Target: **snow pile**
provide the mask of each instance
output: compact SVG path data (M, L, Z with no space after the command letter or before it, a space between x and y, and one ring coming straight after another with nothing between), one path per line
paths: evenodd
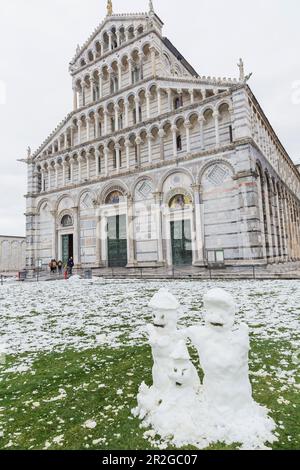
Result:
M275 423L268 415L268 410L260 406L253 400L248 368L249 334L247 325L241 324L239 328L234 330L235 305L232 296L221 289L213 289L203 298L206 313L205 326L195 326L182 331L192 342L197 349L204 374L203 386L195 377L195 369L191 362L185 341L178 339L180 332L176 328L174 321L176 309L174 301L168 303L164 298L168 294L162 288L149 304L154 310L154 326L148 328L154 363L153 370L153 385L149 388L143 383L140 388L137 399L138 407L132 412L143 421L142 427L149 427L165 441L178 447L193 445L201 449L217 442L228 444L240 443L243 449L266 449L265 442L271 443L277 440L273 433L276 427Z

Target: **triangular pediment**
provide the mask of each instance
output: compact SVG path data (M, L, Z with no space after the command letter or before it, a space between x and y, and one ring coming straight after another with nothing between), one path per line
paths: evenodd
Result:
M85 66L94 61L101 58L105 53L109 52L109 35L111 31L113 33L112 38L113 44L116 48L127 39L134 39L137 30L141 34L142 34L154 28L161 32L163 24L157 15L150 15L147 13L136 13L134 14L115 14L111 16L107 16L99 26L94 31L82 47L78 46L74 57L70 64L71 71L75 70L79 67Z

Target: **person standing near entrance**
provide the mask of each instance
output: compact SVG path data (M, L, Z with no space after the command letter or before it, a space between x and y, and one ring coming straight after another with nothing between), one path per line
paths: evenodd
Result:
M63 264L61 260L57 262L58 272L60 276L62 274Z
M70 259L69 257L68 263L67 263L69 275L72 275L72 271L74 266L74 262L72 256Z

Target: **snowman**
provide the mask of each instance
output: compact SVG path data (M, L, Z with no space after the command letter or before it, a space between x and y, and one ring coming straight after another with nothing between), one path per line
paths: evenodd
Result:
M200 434L199 421L200 413L199 399L195 389L195 369L191 361L190 356L185 341L181 339L178 342L173 351L170 355L169 370L168 376L170 383L169 387L162 392L161 399L157 407L150 412L145 421L146 425L151 427L162 439L169 441L174 445L178 447L186 445L197 445L200 439Z
M134 414L139 416L142 419L160 403L162 395L173 385L169 375L172 365L172 359L171 355L179 341L183 339L183 333L177 329L177 324L180 305L177 299L166 289L162 288L154 295L149 304L153 312L153 324L147 324L148 340L152 350L153 364L152 372L153 382L152 387L148 387L144 382L140 387L138 397L138 407L134 410ZM191 381L195 390L198 390L200 386L200 381L195 367L191 363Z
M205 319L205 326L192 326L185 331L198 351L200 361L204 374L202 393L202 419L207 422L206 432L214 440L224 441L228 443L235 442L241 442L247 447L251 448L260 447L264 441L274 442L274 437L272 433L276 424L267 415L267 410L256 403L252 397L252 390L249 378L248 356L250 347L248 326L242 323L234 329L234 323L236 308L234 300L231 295L222 289L216 288L209 291L204 297Z

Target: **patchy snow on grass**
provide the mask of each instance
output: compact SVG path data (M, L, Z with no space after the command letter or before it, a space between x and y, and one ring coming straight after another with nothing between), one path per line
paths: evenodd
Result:
M147 304L154 292L164 285L179 298L182 306L181 325L189 325L203 321L202 298L204 293L213 286L223 287L233 294L239 307L237 321L243 321L248 324L253 335L262 339L293 340L294 354L300 346L299 333L300 301L300 281L233 281L229 283L221 281L158 281L126 280L104 280L98 279L90 281L81 280L77 277L68 281L62 281L31 283L6 284L0 288L0 314L1 320L0 343L6 343L8 354L14 354L57 351L62 351L67 348L74 348L80 350L102 345L114 347L139 344L145 340L145 325L150 319L151 314Z

